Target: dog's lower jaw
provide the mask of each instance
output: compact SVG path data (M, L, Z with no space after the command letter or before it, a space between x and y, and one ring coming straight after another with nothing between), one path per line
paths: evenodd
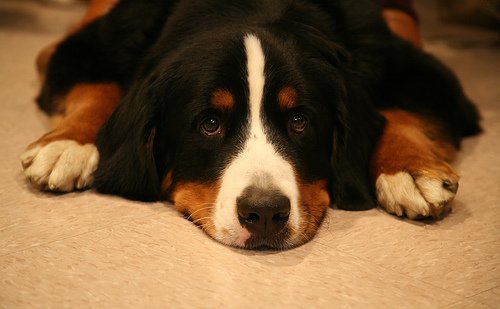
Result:
M288 223L284 228L273 234L269 235L261 236L253 234L243 226L229 227L218 230L213 228L209 230L203 228L204 231L212 238L216 241L227 246L244 249L253 250L286 250L298 247L308 242L316 235L319 225L315 222L314 224L310 222L301 222L300 229L292 228Z
M259 250L263 249L268 250L286 250L300 245L303 243L296 243L289 239L287 228L274 235L271 235L265 238L253 236L247 229L243 228L235 237L234 236L232 241L228 241L228 239L219 239L214 237L215 240L225 245L238 248L252 250Z

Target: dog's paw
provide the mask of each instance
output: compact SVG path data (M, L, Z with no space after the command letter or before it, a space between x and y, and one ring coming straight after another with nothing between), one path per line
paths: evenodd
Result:
M95 145L91 144L82 145L72 140L59 140L47 144L43 146L37 145L28 150L21 155L21 162L26 176L35 187L42 190L47 190L59 192L68 192L74 189L82 189L90 187L93 181L93 173L97 167L99 159L99 154Z
M449 210L449 202L454 198L458 188L458 176L451 172L446 173L433 171L431 172L419 172L411 173L402 171L392 175L384 174L379 175L376 181L376 193L379 204L390 213L400 216L405 215L411 219L417 219L431 216L434 218L438 218Z

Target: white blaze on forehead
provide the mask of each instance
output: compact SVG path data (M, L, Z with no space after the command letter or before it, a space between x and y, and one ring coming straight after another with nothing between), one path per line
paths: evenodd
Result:
M247 71L248 77L249 97L250 115L251 119L250 122L250 131L253 138L263 138L265 139L260 112L262 108L262 102L265 83L265 77L264 73L265 67L265 58L260 41L255 35L248 35L245 39L245 48L247 56Z
M260 41L255 35L249 34L243 39L247 58L247 72L249 115L247 119L248 130L242 151L228 165L222 176L220 190L219 190L213 215L214 224L218 240L228 244L239 245L238 240L244 231L238 220L236 200L248 186L258 186L263 188L278 189L290 199L291 207L289 221L289 225L293 231L297 231L299 227L298 189L293 168L275 149L273 145L266 136L262 117L265 82L265 55Z

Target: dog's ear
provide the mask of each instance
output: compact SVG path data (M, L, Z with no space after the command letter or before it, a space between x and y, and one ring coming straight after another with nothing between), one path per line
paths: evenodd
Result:
M162 158L157 149L155 141L158 137L157 129L161 112L160 104L150 82L144 81L132 86L108 121L101 129L98 135L96 143L99 151L100 158L98 168L95 173L94 187L100 192L120 195L132 199L148 201L157 200L160 193L161 171L157 168L156 158Z
M338 208L350 210L364 210L376 207L376 201L369 173L370 161L373 150L383 130L384 124L384 118L372 108L368 101L362 89L352 89L356 83L348 83L346 91L346 98L343 103L338 106L336 113L332 158L332 185L331 189L334 202Z

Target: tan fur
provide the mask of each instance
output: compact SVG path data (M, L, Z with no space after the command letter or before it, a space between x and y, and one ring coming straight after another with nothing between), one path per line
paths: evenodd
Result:
M297 102L297 95L298 97L297 91L293 88L289 86L287 86L280 90L278 94L278 104L281 110L288 110L296 106Z
M401 38L411 43L418 48L422 48L422 41L419 29L418 23L410 16L406 13L400 10L396 9L385 8L382 12L383 17L390 30L395 34Z
M217 89L212 93L211 102L211 106L216 109L223 110L231 110L234 106L235 103L234 100L233 94L227 90L223 89Z
M418 173L426 173L437 178L446 175L456 176L452 168L445 161L451 161L455 154L455 149L449 144L444 141L432 140L430 136L435 135L439 135L437 123L402 110L388 110L380 112L388 120L382 136L376 147L372 158L371 173L374 180L376 180L380 174L394 174L400 171L406 171Z
M121 95L121 89L118 85L111 83L103 83L101 84L79 84L73 88L61 103L60 107L63 111L59 116L54 129L29 146L29 149L35 146L43 146L53 141L62 140L73 140L81 144L94 143L98 131L103 124L111 115L119 102Z
M409 218L414 219L431 216L437 219L449 211L449 202L454 198L458 185L459 177L447 162L454 157L455 151L452 145L446 142L445 134L441 131L438 123L427 117L400 110L385 110L380 113L388 120L383 134L374 151L371 163L371 173L379 204L389 212L400 216L404 214Z
M210 235L214 233L214 229L212 221L212 211L220 185L218 182L206 184L191 182L185 182L176 184L172 191L171 200L174 204L176 209L180 212L186 215L188 219L192 221L199 226Z
M315 234L323 219L330 204L330 200L327 188L327 180L319 180L311 183L299 182L300 202L300 209L302 216L306 218L300 228L303 234L311 237Z
M170 170L165 174L165 176L163 179L160 192L161 192L160 195L163 199L168 199L169 197L170 191L173 181L173 172L174 171Z

